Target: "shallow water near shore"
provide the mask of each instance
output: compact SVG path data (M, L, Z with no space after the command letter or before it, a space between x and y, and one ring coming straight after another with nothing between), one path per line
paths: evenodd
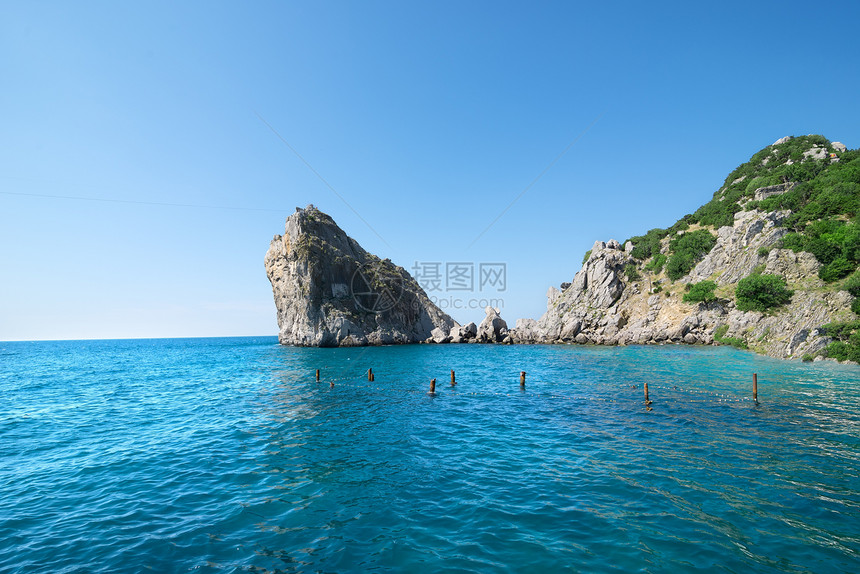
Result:
M0 572L176 571L219 572L540 572L686 572L699 570L735 572L860 572L860 367L780 361L729 348L429 345L354 349L285 348L268 338L0 343ZM753 372L758 373L759 405L751 401ZM643 401L644 382L649 382L651 409ZM426 393L432 377L437 379L436 395ZM527 371L525 390L519 387L519 371ZM450 387L450 369L456 369L457 387Z

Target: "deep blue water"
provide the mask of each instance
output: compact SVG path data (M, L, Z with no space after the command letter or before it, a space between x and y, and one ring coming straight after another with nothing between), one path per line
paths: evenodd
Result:
M661 347L591 348L572 346L411 346L358 349L298 349L278 346L275 338L199 339L0 343L0 572L563 572L860 572L860 367L779 361L727 348ZM752 373L758 372L760 405L751 401ZM650 383L651 409L643 402L643 382ZM427 395L430 377L437 377L437 394ZM525 391L519 387L519 371L528 371ZM450 368L456 369L457 387L448 385ZM375 382L367 382L366 368L374 368ZM323 383L314 382L314 369L321 368Z

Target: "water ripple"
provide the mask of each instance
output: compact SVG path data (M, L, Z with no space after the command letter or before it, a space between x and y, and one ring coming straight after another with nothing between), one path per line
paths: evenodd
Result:
M179 571L224 572L343 572L440 571L475 572L581 571L598 572L722 570L728 572L852 572L860 570L860 373L855 367L783 362L723 348L637 348L421 346L362 349L294 349L277 346L271 338L233 339L4 343L0 376L0 572ZM750 399L752 372L759 373L759 405ZM457 387L446 384L450 368L457 369ZM436 395L426 394L430 377L438 380ZM644 383L649 382L652 405L644 405ZM529 372L525 390L519 387L519 371ZM364 374L370 366L377 376L371 384ZM324 381L313 381L318 367Z

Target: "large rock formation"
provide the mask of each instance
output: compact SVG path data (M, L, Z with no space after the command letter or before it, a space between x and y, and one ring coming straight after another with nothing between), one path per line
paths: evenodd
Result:
M281 343L302 346L353 346L424 342L435 329L448 334L455 322L431 302L424 291L406 270L369 253L337 226L332 218L311 205L304 209L299 209L287 218L285 233L274 237L265 256L265 268L273 289Z
M818 275L820 264L812 254L775 248L787 230L779 226L787 212L737 212L733 225L719 228L715 247L684 277L673 283L662 274L654 275L644 272L636 279L630 279L625 272L626 266L635 264L631 255L615 241L595 243L590 255L568 289L560 293L554 289L548 291L548 310L539 320L521 319L510 333L514 342L528 343L652 344L669 342L697 344L714 344L716 331L722 327L722 337L740 339L757 351L781 358L794 358L819 352L830 341L818 329L827 322L852 320L855 316L849 309L852 298L847 292L827 289ZM733 301L734 285L755 270L784 277L794 294L789 304L770 313L737 310ZM686 284L710 279L719 285L717 293L722 296L717 302L693 304L682 302Z
M499 309L488 306L485 309L486 316L477 328L477 338L478 342L489 343L504 342L508 332L507 322L501 318Z

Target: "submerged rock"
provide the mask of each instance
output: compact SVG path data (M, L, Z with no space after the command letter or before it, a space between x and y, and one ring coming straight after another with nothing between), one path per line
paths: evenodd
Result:
M337 226L331 217L310 205L287 217L284 235L275 235L265 256L265 270L272 286L277 313L280 343L301 346L352 346L423 342L429 338L445 340L455 322L428 299L425 292L405 269L369 253Z

